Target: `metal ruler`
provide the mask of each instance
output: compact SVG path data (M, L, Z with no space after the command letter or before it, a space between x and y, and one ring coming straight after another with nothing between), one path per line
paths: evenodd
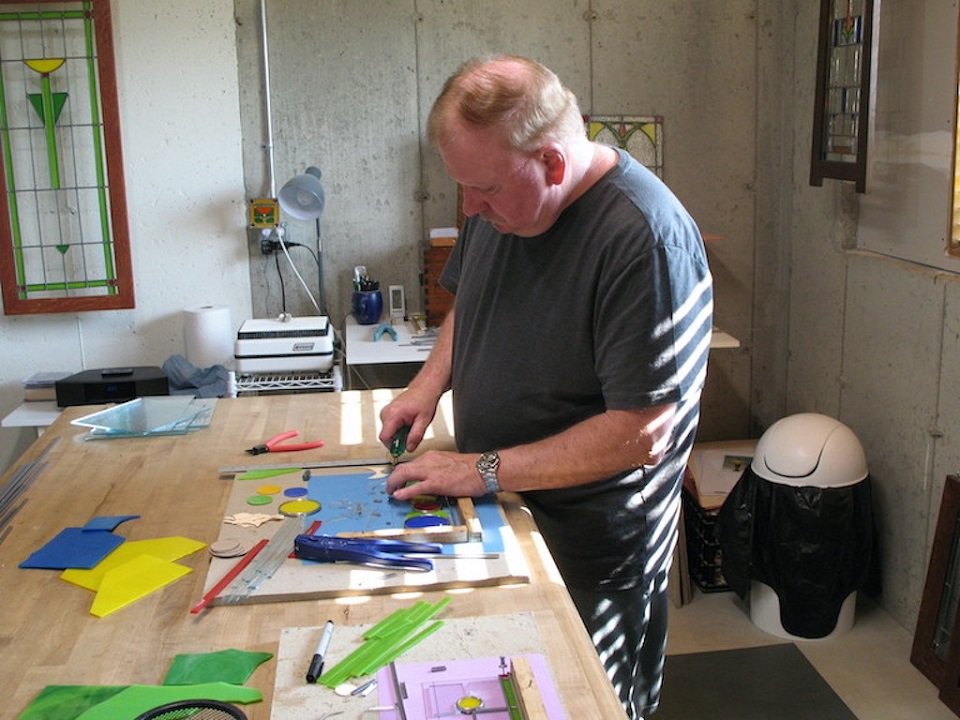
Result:
M234 604L242 602L264 582L274 575L293 550L296 536L303 532L303 520L299 518L288 518L282 522L280 527L269 540L266 546L223 591L218 604Z
M391 463L389 458L380 457L372 459L347 459L343 460L311 461L296 463L269 464L238 466L225 466L218 469L219 477L231 476L250 471L263 470L301 470L357 466L364 467L386 465Z

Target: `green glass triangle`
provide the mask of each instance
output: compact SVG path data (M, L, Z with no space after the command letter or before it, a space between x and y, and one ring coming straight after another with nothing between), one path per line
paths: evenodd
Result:
M58 120L66 101L69 93L63 92L52 93L54 116L54 121ZM28 93L28 99L40 118L43 119L43 98L41 93Z
M70 249L70 245L68 244L59 244L55 246L58 252L59 252L63 255L65 255L68 250Z

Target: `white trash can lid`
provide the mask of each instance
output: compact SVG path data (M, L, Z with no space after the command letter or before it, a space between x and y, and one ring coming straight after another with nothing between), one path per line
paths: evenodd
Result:
M867 478L868 470L864 450L856 435L844 424L828 416L815 413L800 413L783 418L774 423L759 439L751 466L753 472L759 477L772 482L794 486L811 486L825 488L844 487L856 484Z

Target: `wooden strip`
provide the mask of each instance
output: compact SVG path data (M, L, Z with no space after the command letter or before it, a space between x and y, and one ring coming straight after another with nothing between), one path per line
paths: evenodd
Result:
M511 680L517 691L523 716L527 720L550 720L548 715L542 697L536 684L535 676L527 658L523 656L517 656L511 659Z
M468 541L482 541L482 526L476 511L472 498L466 497L462 497L456 499L462 522L466 529Z
M463 543L469 540L468 527L461 525L453 525L449 526L438 526L422 528L387 528L365 531L337 532L337 537L349 538L388 539L415 542L448 543Z

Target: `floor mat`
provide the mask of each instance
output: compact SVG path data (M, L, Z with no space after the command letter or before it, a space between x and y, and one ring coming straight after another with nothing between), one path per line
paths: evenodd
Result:
M650 720L857 720L855 716L793 643L768 646L667 656L660 707Z

